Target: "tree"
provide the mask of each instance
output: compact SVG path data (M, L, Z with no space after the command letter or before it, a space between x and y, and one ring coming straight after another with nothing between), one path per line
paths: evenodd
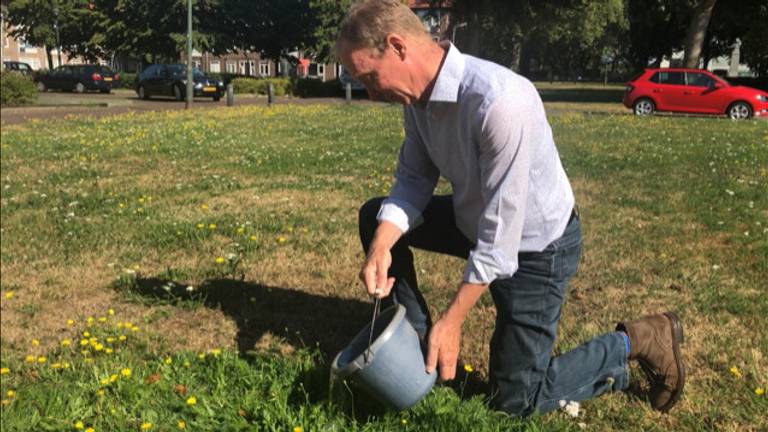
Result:
M683 67L690 68L698 68L703 44L712 13L715 6L716 0L699 0L694 8L685 40L685 50L683 62Z
M337 36L338 28L348 8L349 8L353 0L311 0L310 6L314 21L313 24L312 38L309 42L310 48L315 54L317 59L324 61L329 61L335 59L334 49Z

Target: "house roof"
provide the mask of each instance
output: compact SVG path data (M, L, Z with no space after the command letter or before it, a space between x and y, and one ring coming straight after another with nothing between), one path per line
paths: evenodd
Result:
M452 8L452 0L443 0L438 2L433 6L431 0L408 0L408 6L412 9L441 9Z

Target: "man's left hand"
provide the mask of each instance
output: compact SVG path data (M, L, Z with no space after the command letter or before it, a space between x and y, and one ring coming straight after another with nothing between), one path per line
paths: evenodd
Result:
M432 373L439 362L440 379L445 380L450 380L454 378L456 373L456 366L458 355L460 349L461 329L461 322L456 323L445 315L432 326L429 335L429 344L426 365L426 373Z

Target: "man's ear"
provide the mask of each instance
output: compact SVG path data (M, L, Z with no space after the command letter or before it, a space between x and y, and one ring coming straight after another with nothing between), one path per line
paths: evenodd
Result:
M402 60L406 59L407 51L407 44L405 38L400 35L396 33L389 33L386 38L387 47L392 49L397 56Z

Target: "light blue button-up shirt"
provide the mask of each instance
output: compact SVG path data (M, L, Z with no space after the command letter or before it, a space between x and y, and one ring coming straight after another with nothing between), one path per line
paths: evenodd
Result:
M456 47L450 45L426 106L409 105L404 108L405 139L401 147L394 186L379 210L378 221L388 220L406 232L422 222L421 213L431 198L440 175L451 183L457 228L476 246L470 253L463 277L464 282L487 284L496 279L512 276L518 269L517 254L522 251L540 251L563 234L574 205L574 196L558 154L539 94L530 81L499 65L460 53Z

